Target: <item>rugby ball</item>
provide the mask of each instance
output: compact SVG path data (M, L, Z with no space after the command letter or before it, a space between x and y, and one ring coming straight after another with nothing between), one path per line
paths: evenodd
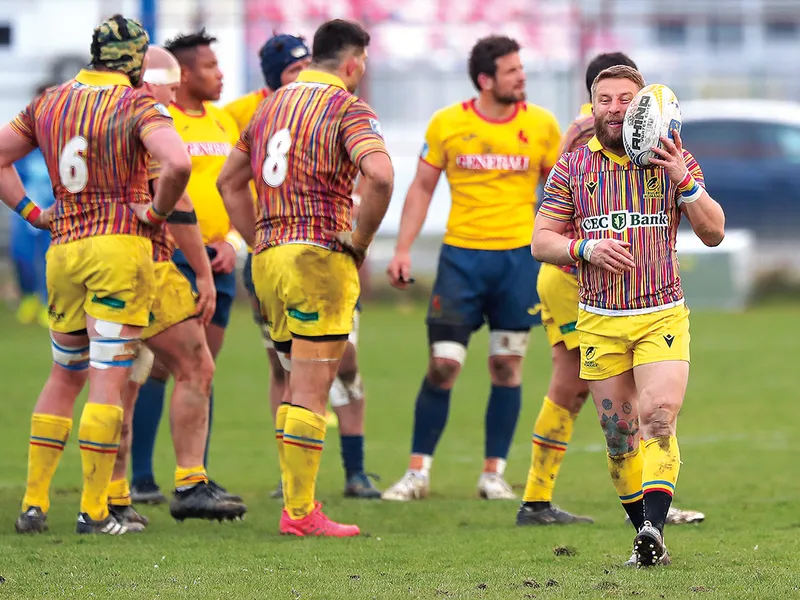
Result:
M662 147L660 137L673 138L672 130L677 129L680 133L682 122L680 108L676 95L669 87L661 84L651 84L641 89L632 100L627 108L623 124L622 134L624 148L626 153L634 164L641 167L647 166L654 155L651 147Z

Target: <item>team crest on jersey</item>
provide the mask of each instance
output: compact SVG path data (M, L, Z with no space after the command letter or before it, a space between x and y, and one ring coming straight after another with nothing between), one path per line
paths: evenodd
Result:
M166 106L160 103L158 103L154 104L154 106L159 113L166 117L172 118Z
M373 132L382 137L382 132L380 124L378 120L374 119L369 119L369 123L371 128Z
M663 191L660 177L656 175L647 178L645 183L644 198L650 200L655 200L663 197Z

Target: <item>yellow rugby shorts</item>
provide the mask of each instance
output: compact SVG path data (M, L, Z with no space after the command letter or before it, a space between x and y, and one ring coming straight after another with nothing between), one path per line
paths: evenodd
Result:
M562 342L569 351L578 348L580 343L577 327L579 294L579 285L577 277L553 265L542 263L537 280L537 289L541 306L541 318L547 335L548 341L551 347Z
M142 335L142 339L148 339L153 337L175 325L192 317L196 314L196 296L189 281L172 261L161 261L154 264L156 282L154 298L150 312L150 321Z
M581 368L580 377L585 380L603 380L623 373L639 365L667 361L690 361L689 309L683 304L655 312L640 315L606 316L579 310L577 328L580 336Z

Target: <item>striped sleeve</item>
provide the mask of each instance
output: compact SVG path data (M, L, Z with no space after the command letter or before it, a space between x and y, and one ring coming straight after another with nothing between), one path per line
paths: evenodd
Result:
M686 150L683 150L683 154L686 165L689 172L693 177L697 183L705 188L704 175L699 164L691 153Z
M140 95L134 102L134 130L141 140L145 139L154 132L165 127L174 128L173 120L168 110L164 105L157 102L152 96Z
M569 180L569 155L562 155L551 171L544 186L543 200L537 214L558 221L570 221L574 215L574 205Z
M574 151L578 147L588 142L593 134L593 125L594 119L592 115L585 115L579 117L572 122L568 128L561 143L560 154Z
M35 130L35 112L34 101L29 104L15 119L11 121L9 125L13 131L27 142L30 146L38 146Z
M235 145L236 149L248 155L251 153L250 132L251 127L254 120L249 125L243 129Z
M380 124L373 110L361 100L357 100L347 110L341 122L340 130L344 147L354 165L359 166L364 157L374 152L382 152L388 154L381 132Z

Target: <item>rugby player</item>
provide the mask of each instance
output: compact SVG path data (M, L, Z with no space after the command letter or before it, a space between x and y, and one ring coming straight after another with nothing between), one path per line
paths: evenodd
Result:
M643 567L670 562L662 534L680 468L680 454L676 434L676 421L687 386L689 367L689 320L679 276L675 242L681 215L685 215L702 243L716 247L724 237L724 212L704 189L702 171L692 155L683 148L678 130L671 132L674 139L662 138L663 148L653 148L657 155L646 168L636 167L625 154L622 138L622 123L628 104L645 83L639 71L624 64L603 70L595 79L591 91L596 134L587 145L561 157L547 180L532 239L532 250L537 259L556 265L578 264L580 302L577 324L581 353L580 377L587 380L607 443L609 473L621 501L636 530L632 561ZM576 239L566 235L570 221L576 232Z
M315 500L315 487L326 430L325 407L353 322L359 291L358 269L388 207L393 185L393 170L374 111L354 94L366 68L369 34L357 24L339 19L323 23L314 35L311 67L300 73L296 82L276 91L263 102L226 163L218 184L235 227L254 250L252 269L257 296L275 348L289 379L288 392L276 415L276 436L282 473L284 504L280 525L281 534L346 537L360 534L358 526L339 524L329 519ZM351 232L351 210L353 185L359 170L363 177L362 203L357 227ZM249 180L255 180L259 205L256 225Z
M560 467L572 434L574 422L589 395L588 383L580 378L580 357L578 333L576 329L578 314L578 285L576 264L560 266L542 264L539 274L537 286L541 304L542 322L551 347L552 365L550 384L533 431L531 463L522 503L518 511L516 521L517 525L565 524L592 521L587 517L577 517L554 506L551 502ZM589 141L594 134L594 120L591 102L581 106L579 115L568 128L561 145L560 154L574 151ZM636 69L635 63L622 52L599 54L589 63L586 73L586 87L591 101L591 87L597 75L606 68L617 65L627 65ZM673 524L701 522L705 517L703 513L670 506L667 522ZM570 225L566 234L574 234Z
M136 360L123 401L125 415L120 445L109 490L109 511L132 532L142 531L149 522L133 508L126 472L129 455L134 404L141 385L147 380L155 355L174 377L175 384L170 405L170 420L176 459L175 490L170 509L173 518L237 519L245 513L246 507L241 503L219 498L209 486L203 459L207 434L208 402L215 366L206 342L204 329L214 314L216 293L210 264L190 199L184 194L165 225L153 234L153 257L156 277L155 296L151 310L150 323L141 336L145 344ZM150 46L147 52L148 68L144 76L144 88L165 106L171 103L180 84L180 67L175 57L161 47ZM197 276L198 297L196 303L191 284L171 260L177 242ZM150 160L148 174L152 189L156 187L160 170L159 165Z
M450 186L452 205L427 317L430 360L416 402L410 463L404 476L383 494L383 499L403 501L421 498L427 494L433 454L447 422L451 392L465 359L470 336L487 321L490 330L489 361L491 388L485 420L486 435L483 471L478 480L479 496L488 499L511 499L516 497L502 475L521 407L522 366L531 327L541 323L535 282L539 267L528 249L534 221L536 187L558 158L560 131L554 115L538 106L525 102L525 76L516 40L493 35L476 42L469 59L469 74L479 97L439 110L429 123L415 178L406 196L394 257L386 270L392 286L405 290L411 271L410 249L424 222L439 176L444 170Z
M339 427L341 455L345 474L344 496L360 498L380 498L380 494L364 470L364 439L365 399L362 380L358 369L357 350L360 304L358 300L353 328L328 399ZM279 34L267 41L259 52L261 69L267 86L233 101L225 107L242 131L246 128L259 105L271 92L295 81L298 75L310 62L310 52L303 38L286 34ZM260 328L270 364L270 381L269 385L270 405L274 422L285 391L286 379L262 316L252 281L252 251L250 251L244 266L243 275L244 285L248 292L253 310L253 318ZM353 218L357 219L359 194L353 194ZM280 482L272 497L282 498L282 488Z
M117 14L95 28L91 46L91 67L80 72L75 79L49 90L31 103L12 123L0 130L0 196L30 221L38 210L26 196L10 165L39 145L47 164L56 199L50 228L53 237L47 258L48 301L54 364L32 416L27 486L16 528L20 533L46 531L50 484L71 429L73 406L86 381L90 380L88 401L83 411L78 432L83 471L83 488L76 532L120 535L128 530L108 512L107 492L120 440L123 420L122 395L139 349L141 333L148 322L155 279L152 258L151 225L161 223L171 213L187 184L191 168L190 159L165 106L137 90L146 71L148 36L140 23ZM161 184L152 201L147 183L147 153L162 164Z
M175 121L175 125L192 159L192 175L187 188L187 193L193 204L213 271L216 294L216 308L210 323L206 328L207 342L215 361L221 349L236 290L235 268L237 251L244 248L241 237L233 230L216 187L216 180L228 153L238 138L239 130L227 112L210 103L220 98L223 77L211 46L216 40L203 30L197 33L178 36L166 43L165 49L174 55L181 65L181 84L177 93L177 101L169 106L169 110ZM163 408L167 370L156 364L150 377L141 389L134 414L132 452L132 495L134 502L158 503L166 500L154 480L152 462L156 434ZM173 261L197 290L196 274L180 247L174 252ZM208 484L225 497L241 503L241 497L226 492L211 479ZM208 418L209 440L211 436L214 398L212 387ZM208 441L203 465L208 466Z

